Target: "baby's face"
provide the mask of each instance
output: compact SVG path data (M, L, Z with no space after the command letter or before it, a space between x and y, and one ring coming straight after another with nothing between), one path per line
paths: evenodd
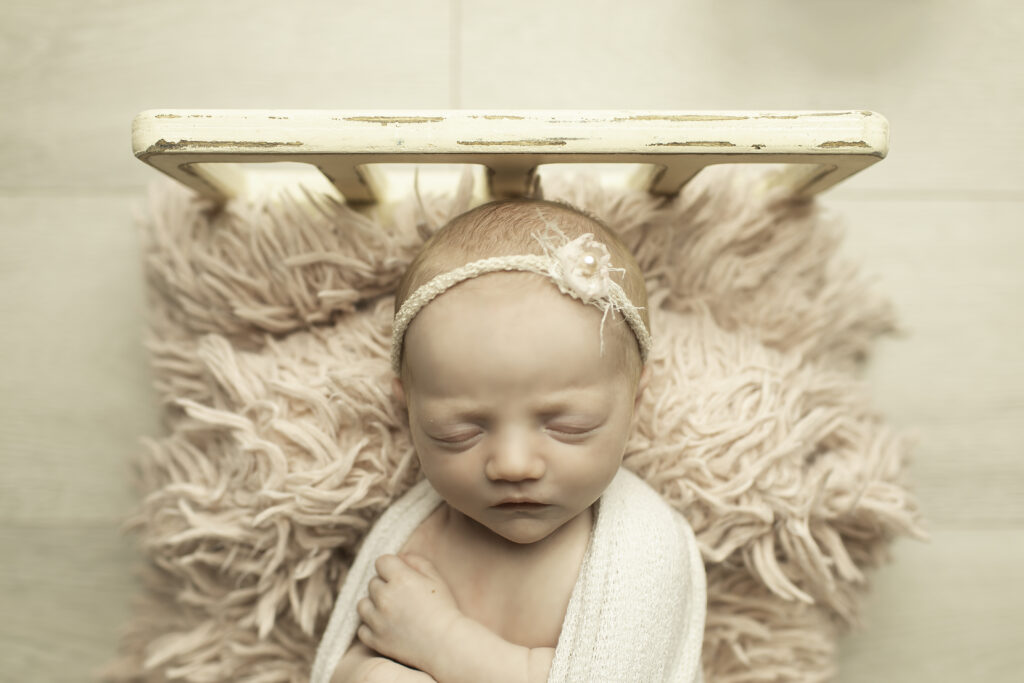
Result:
M453 287L421 311L407 332L404 351L408 370L404 389L412 437L425 475L449 505L504 538L517 543L532 543L543 539L595 503L617 472L628 439L637 391L622 358L629 340L607 320L604 332L604 355L599 354L601 311L559 293L553 285L534 274L494 272ZM535 504L515 505L506 501L529 500Z

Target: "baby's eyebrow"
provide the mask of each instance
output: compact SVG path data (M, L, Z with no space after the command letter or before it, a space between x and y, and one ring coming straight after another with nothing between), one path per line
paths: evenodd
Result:
M574 401L568 398L560 398L537 403L535 407L536 412L544 414L551 414L567 412L580 412L583 408L578 400Z
M599 408L593 401L586 400L593 393L584 388L557 391L542 397L531 404L530 408L533 413L549 414L567 412L593 412ZM453 397L449 398L437 397L432 399L438 411L443 412L450 418L472 420L486 419L491 411L487 408L480 405L477 401Z

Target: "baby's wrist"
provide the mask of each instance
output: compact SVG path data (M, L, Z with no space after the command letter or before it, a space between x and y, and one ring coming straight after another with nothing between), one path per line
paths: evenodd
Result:
M352 678L343 680L352 680L361 683L365 681L388 681L392 683L436 683L435 679L430 675L424 672L409 668L395 661L382 657L375 657L362 663L355 671Z
M443 641L444 646L438 649L435 655L434 669L430 671L434 678L445 683L478 683L482 681L522 681L529 669L530 649L510 643L480 623L460 613L446 631Z
M438 645L431 654L431 659L426 670L436 679L440 681L459 680L459 671L465 658L467 645L471 646L474 628L478 624L457 610L448 623L447 627L443 628Z

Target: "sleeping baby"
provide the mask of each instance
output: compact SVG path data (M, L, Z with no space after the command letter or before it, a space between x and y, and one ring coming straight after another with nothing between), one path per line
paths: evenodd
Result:
M630 252L607 226L567 205L537 199L490 202L457 217L426 242L402 279L397 293L392 354L394 393L407 410L409 431L425 478L389 508L367 536L341 590L314 664L312 681L438 681L442 683L524 681L699 681L705 606L704 567L689 525L644 482L620 465L650 369L646 362L651 346L644 279Z

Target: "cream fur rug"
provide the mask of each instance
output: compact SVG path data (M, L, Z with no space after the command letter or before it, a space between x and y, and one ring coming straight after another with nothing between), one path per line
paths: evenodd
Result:
M465 195L410 201L384 222L364 217L322 196L236 201L218 212L168 181L155 188L142 227L151 311L150 349L167 434L146 442L135 463L142 503L126 525L136 534L147 561L142 571L146 588L108 679L142 681L305 681L338 589L359 542L382 511L419 479L416 459L390 394L388 359L393 288L423 238L465 207ZM603 192L588 178L543 187L546 198L564 199L601 217L622 235L648 276L654 344L652 379L624 462L691 521L708 568L708 608L703 661L708 682L824 681L834 676L836 639L856 619L868 571L882 563L894 536L921 536L916 504L902 482L910 444L873 410L855 373L878 335L894 330L892 309L836 251L842 233L821 206L762 191L761 172L722 165L705 170L674 199Z

